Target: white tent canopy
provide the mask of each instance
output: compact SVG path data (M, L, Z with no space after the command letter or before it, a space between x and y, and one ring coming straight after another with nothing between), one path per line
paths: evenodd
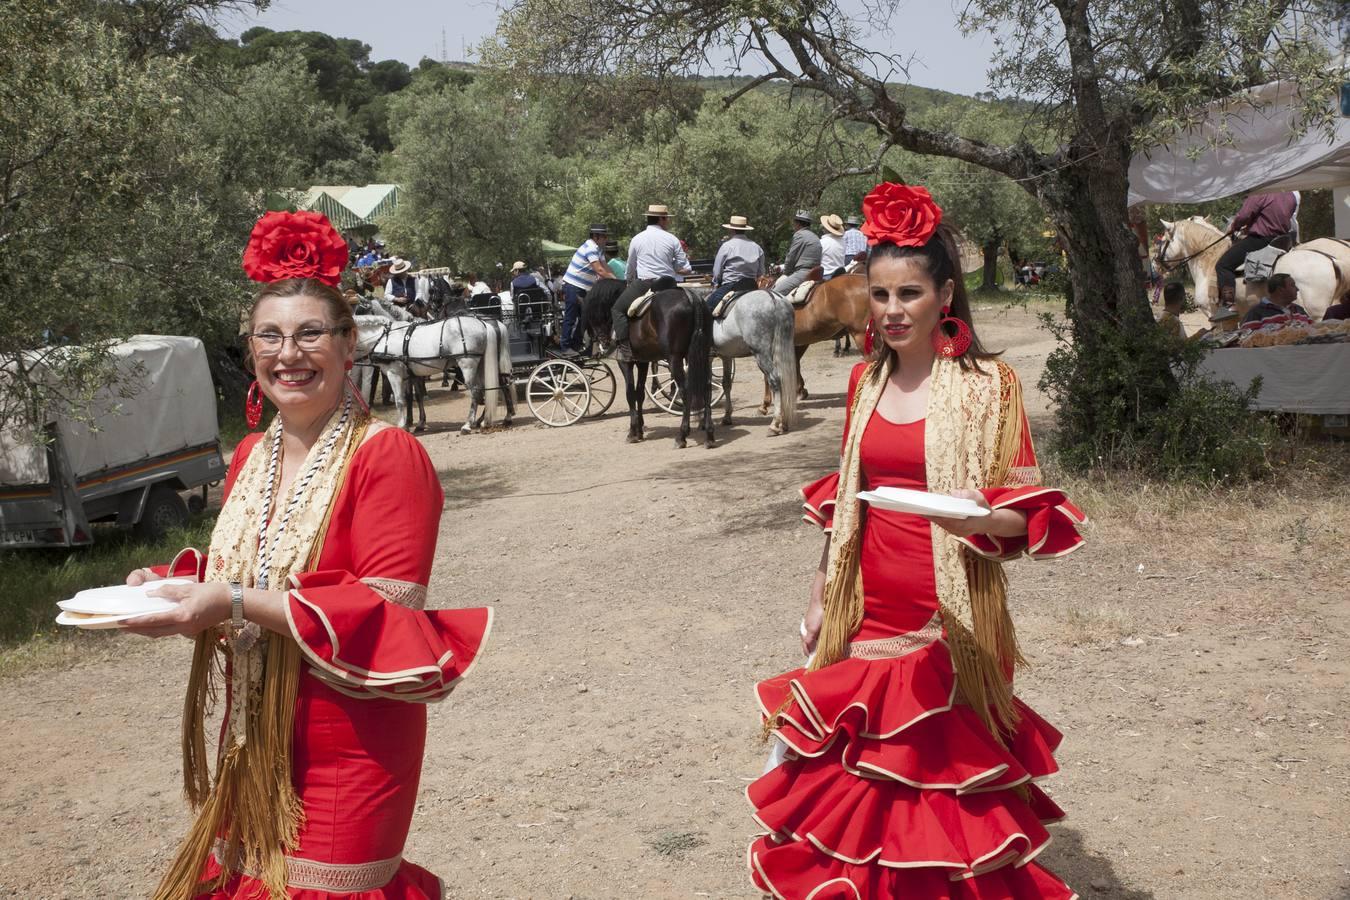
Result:
M1192 203L1256 192L1337 188L1350 185L1350 119L1339 117L1339 97L1328 98L1338 116L1330 137L1325 128L1315 128L1295 138L1297 99L1290 85L1278 82L1254 88L1241 103L1219 102L1211 105L1201 126L1179 136L1172 144L1142 151L1133 158L1129 174L1129 202Z

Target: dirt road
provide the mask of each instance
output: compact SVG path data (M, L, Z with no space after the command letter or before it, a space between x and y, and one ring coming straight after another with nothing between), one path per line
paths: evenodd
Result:
M738 383L739 420L715 450L671 448L673 419L658 416L648 442L628 447L619 415L557 431L528 423L488 435L456 436L461 402L437 403L431 418L446 426L424 440L441 473L447 499L431 593L433 606L492 604L498 622L484 662L449 701L433 708L422 789L407 856L445 877L451 898L625 898L753 897L743 873L745 846L754 831L742 790L763 768L751 684L799 663L796 630L821 538L798 520L795 487L834 465L842 422L841 395L852 360L833 360L826 345L807 354L808 400L793 434L773 439L751 409L760 389L746 366ZM1087 548L1059 562L1011 565L1013 610L1034 665L1018 682L1022 697L1065 732L1061 775L1046 786L1070 815L1043 859L1088 898L1349 897L1350 755L1345 704L1350 631L1343 479L1300 489L1245 493L1241 510L1222 495L1182 503L1146 488L1081 491L1091 517ZM178 787L178 718L189 644L114 636L82 666L11 677L0 692L0 897L118 898L146 896L187 822ZM983 330L1033 385L1050 342L1024 310L984 311ZM1043 422L1044 403L1033 390L1029 401Z

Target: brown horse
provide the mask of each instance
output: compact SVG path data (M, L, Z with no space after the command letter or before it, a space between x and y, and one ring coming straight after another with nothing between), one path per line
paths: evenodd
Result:
M843 333L849 333L860 350L870 313L866 274L845 274L817 284L811 292L806 303L794 311L796 357L798 361L798 399L806 399L808 395L800 363L801 357L810 344L831 340ZM760 414L767 414L771 401L770 392L766 381L764 402L760 408Z

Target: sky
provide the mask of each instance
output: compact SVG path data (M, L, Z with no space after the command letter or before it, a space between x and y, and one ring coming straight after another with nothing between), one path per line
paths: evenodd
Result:
M494 31L498 13L497 0L384 0L383 4L363 0L274 0L264 14L230 16L221 20L219 29L233 37L256 24L276 30L312 30L361 40L372 47L371 60L395 58L415 67L422 57L445 58L452 60L471 59L473 46ZM889 30L866 41L869 48L910 54L921 48L910 67L910 81L917 85L968 94L987 89L986 70L993 43L986 37L965 38L956 27L957 15L950 0L902 0ZM845 7L861 9L864 0L842 0Z

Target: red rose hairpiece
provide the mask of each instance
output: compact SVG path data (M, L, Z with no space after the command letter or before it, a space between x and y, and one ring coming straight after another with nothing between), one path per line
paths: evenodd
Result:
M870 246L887 242L902 246L923 246L932 237L941 221L942 212L925 188L887 182L883 182L875 187L863 200L864 223L861 229Z
M265 213L255 225L243 255L243 268L250 279L264 283L293 278L312 278L336 287L349 259L348 245L324 214L312 211L280 211Z

